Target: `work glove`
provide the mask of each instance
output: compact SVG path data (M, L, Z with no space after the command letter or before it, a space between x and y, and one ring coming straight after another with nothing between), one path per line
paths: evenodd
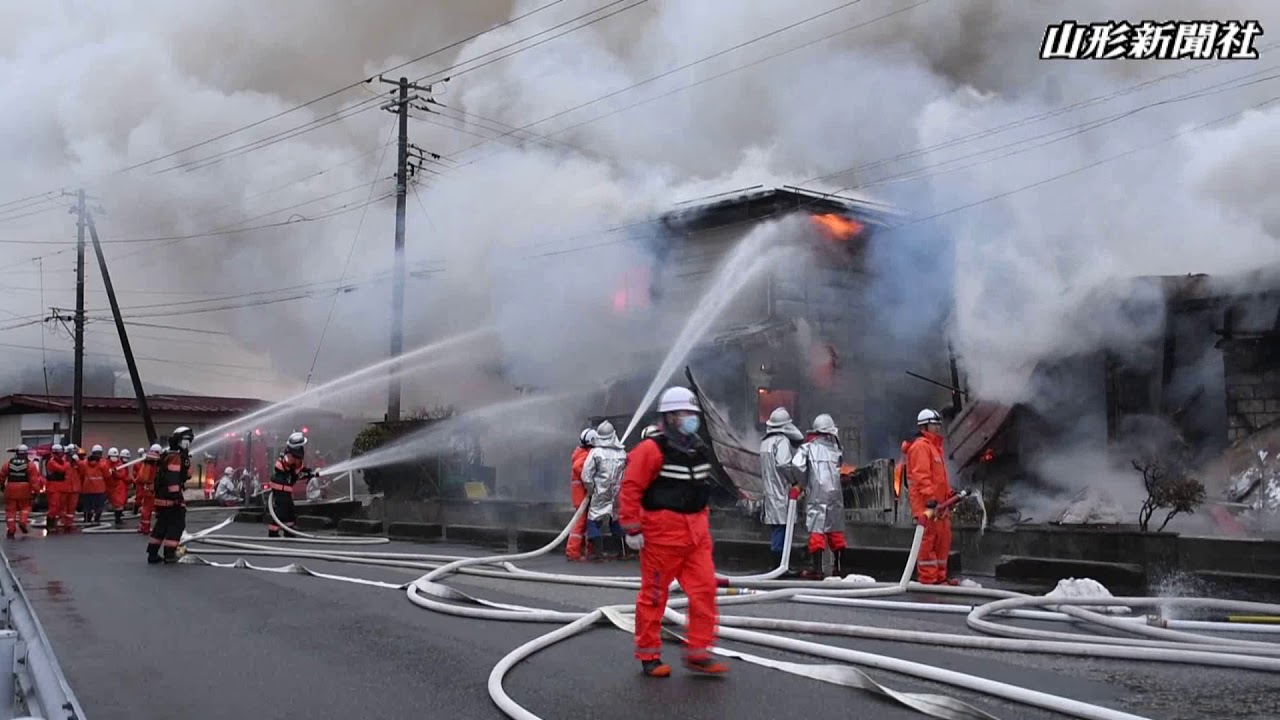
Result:
M643 549L644 541L643 534L639 533L625 535L625 543L628 548L635 551L639 551Z
M798 500L801 494L801 490L799 486L794 485L789 488L788 496L790 500Z

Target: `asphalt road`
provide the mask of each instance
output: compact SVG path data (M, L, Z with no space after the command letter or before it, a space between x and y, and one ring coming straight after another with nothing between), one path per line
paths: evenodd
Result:
M140 535L21 537L2 546L27 590L89 720L164 720L409 717L502 718L485 689L490 670L508 651L555 626L470 620L436 614L409 603L403 592L301 576L184 565L147 566ZM867 694L736 661L730 678L692 678L677 667L673 677L659 681L639 675L628 634L602 627L542 652L514 669L505 685L510 695L540 717L666 718L868 717L894 719L924 717L911 710ZM1280 714L1280 676L1185 666L972 651L812 636L815 641L916 660L1156 718L1273 718ZM449 583L485 599L575 611L630 600L631 592L469 577ZM796 605L734 607L733 613L965 633L962 617ZM871 669L874 679L897 690L940 693L958 697L1002 719L1056 717L1050 713ZM314 570L401 583L421 572L301 560ZM394 543L378 551L481 554L472 548ZM571 569L557 556L524 563L524 567L562 572ZM757 655L811 664L816 659L726 644ZM574 572L634 573L634 566L612 564L602 568L571 567ZM259 535L263 528L236 524L227 531ZM279 567L290 560L252 557L255 564ZM193 529L213 518L212 513L193 514ZM207 556L225 563L235 558Z

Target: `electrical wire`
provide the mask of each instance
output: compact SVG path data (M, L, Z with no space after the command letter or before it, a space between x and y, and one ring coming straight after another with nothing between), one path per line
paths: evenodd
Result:
M339 296L335 294L332 298L312 362L309 368L303 391L308 389L333 316ZM368 205L366 204L365 208L366 212L362 212L351 242L338 282L341 284L345 279L364 224ZM391 146L390 139L398 125L398 119L388 131L388 141L385 145L383 154L374 170L375 178L381 174L381 169ZM405 180L397 177L397 184ZM407 113L407 108L402 111Z

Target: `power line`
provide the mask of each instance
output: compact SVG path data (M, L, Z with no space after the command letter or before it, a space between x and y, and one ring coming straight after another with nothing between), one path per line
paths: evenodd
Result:
M357 115L375 108L382 97L376 95L348 105L321 117L263 138L201 158L174 165L158 172L163 173L182 168L201 169L227 158L255 151ZM532 36L515 41L429 74L423 77L439 76L448 79L450 72L466 64L523 43L548 31L544 30ZM647 1L640 0L631 6L573 28L565 32L482 64L456 73L460 75L506 58L617 14ZM603 10L599 7L552 27L559 28ZM405 66L402 64L382 71L379 76ZM361 83L351 84L346 90L373 79L369 78ZM615 0L605 8L628 0Z
M176 150L118 170L114 174L124 173L210 144L261 125L328 99L369 82L369 78L364 78L259 120ZM383 70L380 74L389 73L416 63L469 42L490 32L507 26L559 4L565 0L553 0L525 13L439 48Z
M308 388L332 318L339 295L335 294L331 302L318 344L309 369L304 387L304 391ZM362 212L350 245L338 282L340 285L345 278L364 223L368 206L365 207L366 212ZM381 174L381 169L391 146L390 138L394 133L397 126L394 122L388 132L388 139L384 146L384 152L375 169L375 178Z

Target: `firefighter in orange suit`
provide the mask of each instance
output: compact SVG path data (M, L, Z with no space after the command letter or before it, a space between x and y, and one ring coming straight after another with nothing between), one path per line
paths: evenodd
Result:
M84 520L87 524L100 522L102 511L105 506L108 479L112 472L112 467L109 460L104 457L104 448L100 445L94 445L89 454L89 458L82 463L82 483L81 492L85 500Z
M653 677L667 677L671 670L660 657L661 629L670 583L677 579L688 600L688 621L685 666L695 672L718 675L728 671L727 666L712 659L709 650L715 638L718 619L715 573L707 510L711 486L710 452L698 436L700 411L695 394L683 387L670 387L659 397L658 411L662 417L660 434L640 441L629 456L620 494L620 519L629 549L640 551L641 587L636 600L635 627L636 657L641 661L644 674Z
M173 431L169 439L169 449L158 458L154 488L155 522L149 535L147 551L147 560L149 564L178 562L177 551L186 523L186 510L183 489L190 475L191 467L189 448L194 439L194 432L189 427L179 427ZM159 555L163 548L163 558Z
M65 530L71 532L75 530L75 515L78 510L80 497L84 481L84 473L87 454L85 448L72 445L76 449L71 454L69 478L69 494L64 500L62 511L62 523Z
M123 523L123 510L127 501L130 469L123 466L126 459L119 449L111 448L108 452L108 459L110 471L107 477L106 488L106 499L112 506L114 513L114 523L118 526Z
M917 423L919 434L906 449L908 494L914 518L925 530L917 565L917 579L922 584L956 584L949 581L947 565L951 546L952 534L949 514L945 512L939 515L934 508L955 494L949 483L943 455L942 418L936 410L926 409L918 413Z
M592 447L595 433L593 429L588 428L581 432L579 446L575 448L571 457L571 499L575 510L587 499L587 493L582 481L582 471L587 457ZM583 548L587 520L585 511L572 528L566 547L566 558L570 561L579 561L584 559Z
M69 498L69 486L70 464L66 456L64 448L61 444L54 444L51 449L52 453L46 463L45 473L47 510L45 523L46 531L51 533L56 531L58 522L63 512L64 504Z
M20 528L25 535L29 532L28 520L33 496L38 491L41 478L36 464L30 461L28 445L21 444L14 451L15 455L0 468L0 487L3 487L5 503L6 538L14 538L16 529Z
M136 467L135 482L136 489L135 502L140 514L140 526L138 532L145 535L150 534L155 504L155 482L159 460L162 450L160 444L153 444L146 452L141 463Z

